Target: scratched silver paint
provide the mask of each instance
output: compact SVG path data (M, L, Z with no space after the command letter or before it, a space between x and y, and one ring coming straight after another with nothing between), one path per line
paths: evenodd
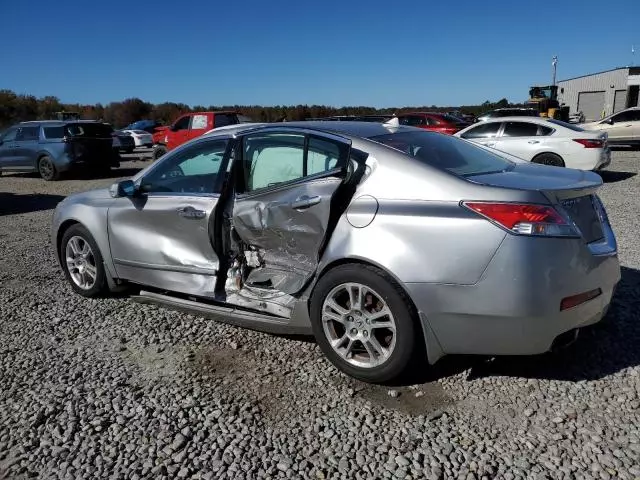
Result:
M344 122L293 122L284 124L240 127L224 132L213 132L180 148L211 138L236 137L245 129L300 129L337 134L351 140L354 149L368 153L366 172L327 243L321 259L313 254L325 232L328 212L325 202L304 212L293 212L284 205L303 193L330 196L341 180L336 179L284 188L256 198L238 198L234 206L232 222L243 241L263 249L265 266L249 276L250 281L271 280L280 290L266 293L256 288L227 288L227 302L286 317L293 332L309 326L308 298L318 278L336 262L360 261L375 265L394 277L411 299L418 311L431 363L447 353L520 354L541 353L549 349L554 337L567 330L598 321L606 311L620 274L615 237L607 225L602 242L587 245L580 239L539 239L514 236L460 207L461 200L483 200L548 203L596 191L603 181L594 173L538 166L515 160L517 167L509 173L487 175L465 180L418 162L403 154L366 138L389 133L391 129L375 123ZM212 247L201 242L203 237L191 239L169 226L149 222L145 230L132 227L133 216L122 225L118 225L118 214L108 221L113 202L105 191L72 196L57 207L52 228L52 239L58 238L67 219L85 224L97 240L112 282L135 274L138 281L149 284L163 284L197 293L207 292L218 267ZM116 244L119 257L151 263L177 251L174 267L181 271L122 271L121 262L116 265L109 243ZM560 299L593 288L602 288L600 299L561 313L559 309ZM287 234L295 229L307 234L295 246L287 242ZM161 229L163 238L176 241L180 248L164 246L156 238L156 227ZM153 252L141 252L134 242L153 245ZM131 236L135 231L138 238L113 238L120 235ZM395 131L410 131L412 127L398 127ZM134 179L138 180L147 173L141 171Z

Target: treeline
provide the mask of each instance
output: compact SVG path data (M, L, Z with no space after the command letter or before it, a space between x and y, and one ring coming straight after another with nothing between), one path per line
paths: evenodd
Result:
M487 101L480 105L453 107L420 106L378 109L365 106L354 106L337 108L319 105L269 106L253 105L249 106L233 105L210 106L198 105L191 107L185 104L168 102L157 104L152 104L137 98L130 98L120 102L112 102L106 105L98 104L91 105L62 103L57 97L49 96L38 98L32 95L18 94L9 90L0 90L0 129L21 121L54 119L56 112L78 112L83 119L101 120L111 124L116 128L121 128L137 120L146 119L156 120L164 124L170 124L181 114L192 111L234 110L250 117L255 121L266 122L303 120L309 118L345 115L387 114L421 110L426 111L447 111L458 110L466 114L477 115L488 110L512 105L505 98L495 102Z

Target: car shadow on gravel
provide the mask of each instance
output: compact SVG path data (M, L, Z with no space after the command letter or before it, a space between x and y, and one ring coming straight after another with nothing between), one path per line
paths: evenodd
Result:
M55 208L57 204L66 197L60 195L40 194L15 194L7 192L0 192L0 216L19 214L48 210Z
M613 183L623 181L633 177L638 174L634 172L620 171L611 171L606 170L598 172L602 179L604 183Z
M607 316L599 323L581 330L576 341L567 347L558 351L540 355L499 357L453 356L444 358L433 367L430 374L431 379L444 377L467 371L467 380L495 376L505 376L578 382L600 379L640 364L640 271L625 267L621 267L622 277Z

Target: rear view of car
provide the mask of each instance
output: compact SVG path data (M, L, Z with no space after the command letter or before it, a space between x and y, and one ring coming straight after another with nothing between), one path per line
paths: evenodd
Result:
M96 171L103 171L119 164L119 158L112 150L112 128L108 125L98 122L72 122L57 126L43 126L43 135L46 143L60 143L64 153L53 160L54 171L49 175L52 178L44 178L51 180L55 179L63 172L81 166Z

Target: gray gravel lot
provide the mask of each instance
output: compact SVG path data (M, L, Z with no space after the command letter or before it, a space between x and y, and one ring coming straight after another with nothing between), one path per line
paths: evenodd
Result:
M0 176L0 478L357 478L452 478L640 479L640 178L637 174L640 152L615 152L602 194L618 237L624 276L607 321L583 333L577 342L565 351L536 357L487 359L462 357L445 358L427 378L417 372L418 384L390 389L369 386L347 379L330 365L312 341L279 337L231 327L198 317L137 303L125 297L94 301L73 294L55 263L48 239L51 210L66 194L112 183L113 179L70 179L50 184L30 175ZM144 162L126 162L112 177L132 175Z

